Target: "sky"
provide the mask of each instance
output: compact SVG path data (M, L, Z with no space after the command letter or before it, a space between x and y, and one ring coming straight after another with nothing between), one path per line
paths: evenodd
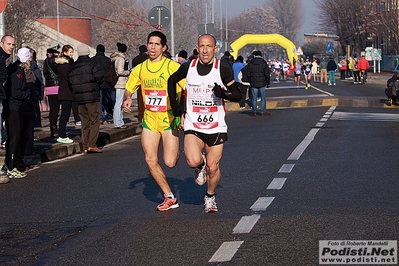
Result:
M237 15L244 10L249 9L253 6L262 5L266 0L214 0L215 9L215 13L219 13L220 6L220 2L222 3L223 17L226 12L226 1L227 3L227 13L228 17ZM317 18L314 14L317 12L317 8L315 7L314 0L296 0L298 1L302 1L303 10L306 10L303 15L304 19L304 22L300 30L298 37L299 43L297 46L302 45L304 40L303 35L305 33L310 33L308 34L316 33L315 20L316 22ZM145 0L145 2L153 2L156 6L159 0ZM206 0L211 6L213 0ZM211 15L209 15L208 20L210 23L211 19ZM179 1L184 2L184 0Z
M303 34L306 33L316 33L316 29L314 27L314 21L318 19L313 15L318 11L314 4L313 0L297 0L302 2L303 10L307 11L303 14L304 18L304 23L300 30L300 34L298 36L299 44L296 46L303 44L303 39L304 41ZM229 16L233 16L238 14L242 11L246 9L250 9L252 6L261 5L266 1L264 0L221 0L222 2L222 9L225 13L225 6L227 1L228 7L227 12ZM218 12L220 5L220 0L214 0L215 8L215 12Z

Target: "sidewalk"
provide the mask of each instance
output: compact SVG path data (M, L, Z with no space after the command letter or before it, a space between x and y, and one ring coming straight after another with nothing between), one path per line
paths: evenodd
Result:
M392 77L393 73L394 72L385 72L377 73L379 72L373 73L374 72L369 72L367 73L368 77L367 80L368 84L380 86L381 88L385 89L386 85L388 79ZM341 80L339 81L353 83L354 81L354 79L346 78L345 80ZM340 77L340 75L338 72L336 75L337 81Z
M70 138L74 140L74 143L66 144L57 143L55 138L50 138L49 116L49 112L42 112L42 127L35 128L34 133L34 154L26 156L24 160L26 164L31 164L35 165L41 163L63 158L76 154L83 153L81 138L81 133L80 126L76 126L73 122L68 123L66 130ZM138 122L137 117L137 104L136 99L133 99L132 113L124 113L124 120L126 125L128 125L128 129L115 129L112 123L105 123L100 126L100 131L97 144L100 148L109 143L118 141L134 135L140 134L142 130L141 126ZM0 161L4 162L4 149L0 154ZM73 117L69 120L72 121Z

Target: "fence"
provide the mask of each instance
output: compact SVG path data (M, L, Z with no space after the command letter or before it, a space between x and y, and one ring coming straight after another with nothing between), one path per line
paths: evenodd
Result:
M392 72L399 63L399 55L390 56L386 55L381 57L383 58L382 59L380 63L381 71L388 72Z

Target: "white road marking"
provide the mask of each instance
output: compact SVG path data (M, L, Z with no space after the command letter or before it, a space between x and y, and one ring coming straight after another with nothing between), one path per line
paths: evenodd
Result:
M259 197L257 200L250 208L253 211L262 211L266 210L269 205L271 204L275 197Z
M266 89L268 90L272 90L287 89L296 89L296 85L292 85L290 86L286 86L270 87Z
M316 124L316 128L311 129L310 131L301 143L296 147L287 160L298 160L307 147L312 141L319 130L324 124L322 121L326 121L330 118L330 114L335 110L336 106L331 106L320 121ZM238 250L241 245L244 241L233 241L231 242L224 242L214 254L208 262L223 262L230 261ZM255 214L250 216L243 216L233 230L233 234L249 233L260 218L260 214ZM259 197L255 203L249 208L253 211L264 211L271 204L275 197ZM267 189L281 189L288 178L274 178ZM295 165L296 164L285 164L280 168L279 173L290 173Z
M281 168L279 169L278 173L290 173L295 165L296 164L283 164Z
M244 241L232 241L230 242L224 242L214 254L210 260L207 262L221 262L230 261L241 245Z
M284 184L287 179L288 178L274 178L267 188L267 189L271 189L278 190L282 188Z
M329 96L335 96L335 95L326 91L320 89L312 85L311 87L320 92L324 94L327 94Z
M334 112L330 119L335 120L345 120L370 121L374 121L372 122L379 121L384 122L388 121L399 122L399 114L385 113L364 113L344 112Z
M107 144L103 147L103 151L104 150L107 148L111 147L115 145L117 145L130 140L133 139L137 138L141 138L141 135L135 135L118 141ZM51 161L41 163L43 164L52 164L68 160L72 159L85 155L84 153L79 153L81 154L76 154L63 158L58 159Z
M305 95L296 95L288 96L290 95L285 96L267 97L267 100L271 100L288 99L293 99L310 98L316 98L325 97L324 95L316 94L307 94ZM327 97L326 99L328 99Z
M313 141L314 137L317 133L319 130L319 128L315 128L311 129L307 136L304 139L294 150L288 158L287 160L298 160L309 144Z
M260 214L253 214L255 215L247 216L243 216L240 220L236 226L233 230L233 233L236 234L245 233L249 233L252 229L253 227L259 219L260 218Z

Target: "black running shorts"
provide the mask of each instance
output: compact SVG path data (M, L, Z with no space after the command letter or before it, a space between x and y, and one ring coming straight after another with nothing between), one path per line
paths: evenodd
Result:
M227 133L221 133L207 134L199 132L192 130L188 130L183 133L185 134L192 134L196 136L209 146L215 146L220 144L224 144L228 139Z

